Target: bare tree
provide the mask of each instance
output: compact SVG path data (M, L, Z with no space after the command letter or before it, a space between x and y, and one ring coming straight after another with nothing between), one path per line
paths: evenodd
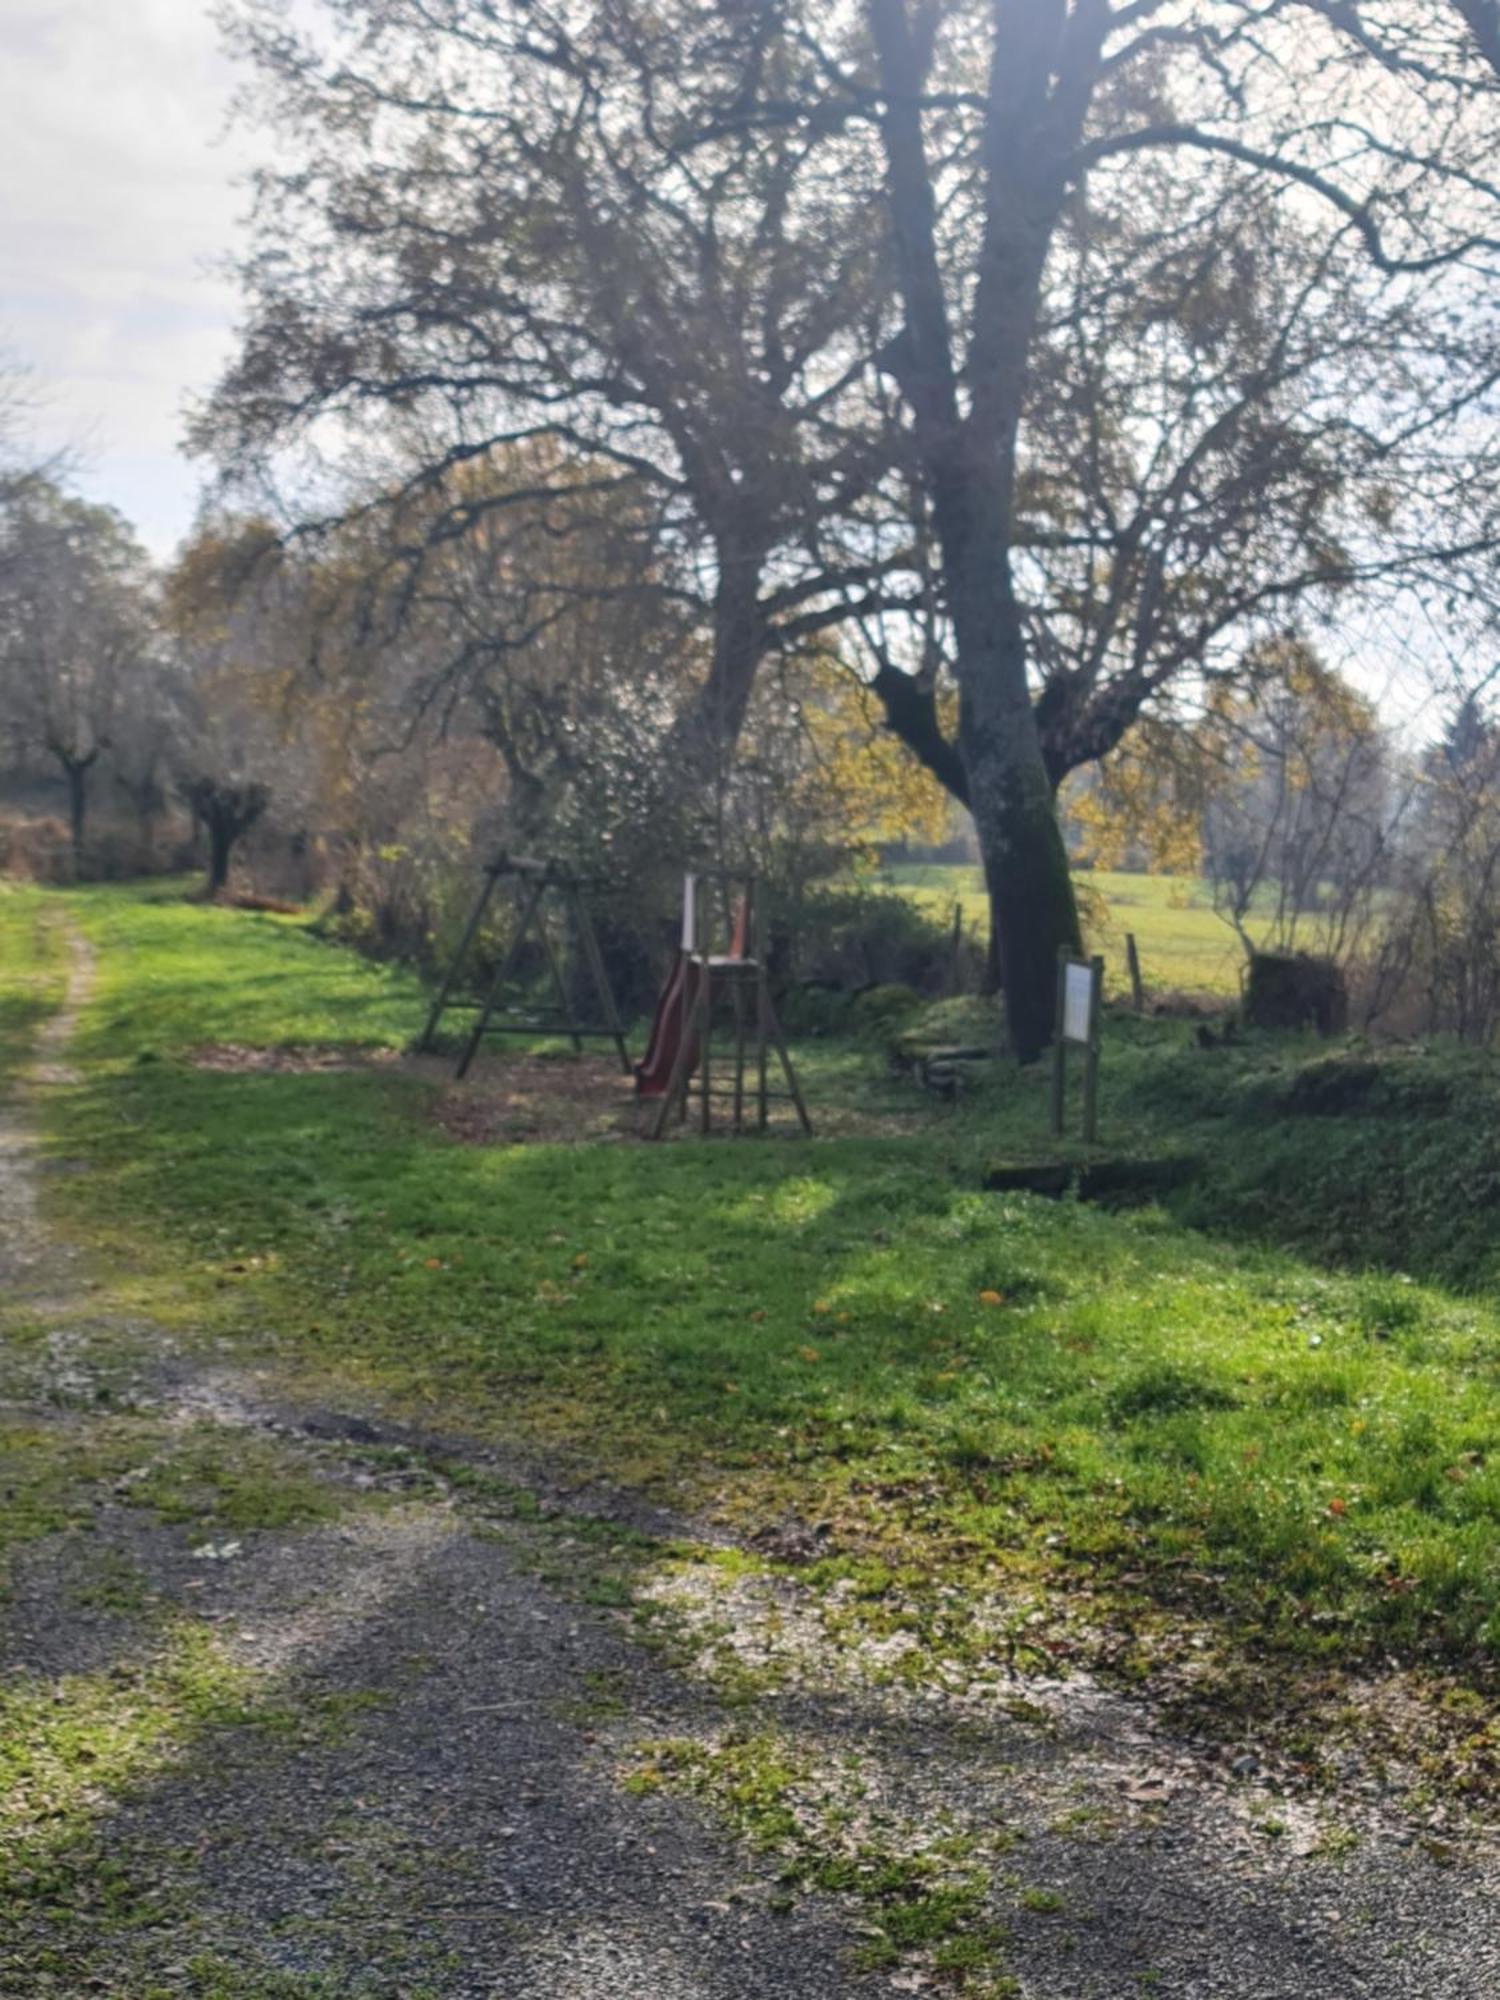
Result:
M1075 493L1040 497L1060 538L1079 538L1094 602L1146 611L1148 644L1118 648L1108 620L1104 644L1047 676L1029 564L1028 477L1048 474L1046 450L1028 455L1026 425L1059 327L1058 285L1087 242L1090 206L1150 215L1165 184L1194 210L1173 249L1187 275L1178 325L1215 289L1235 288L1234 256L1255 242L1224 219L1277 204L1303 246L1292 281L1272 272L1270 292L1314 304L1367 273L1376 305L1411 313L1423 286L1448 282L1442 309L1474 322L1476 286L1492 286L1500 243L1496 85L1445 0L1359 12L1310 0L1207 4L1191 10L1093 0L866 1L873 59L823 43L830 89L878 123L906 330L890 352L926 474L961 703L956 747L995 897L1012 1034L1023 1054L1036 1051L1050 1029L1054 951L1077 937L1050 787L1073 739L1099 743L1130 724L1150 697L1160 662L1154 609L1182 522L1193 532L1212 515L1201 500L1224 464L1274 461L1286 420L1277 403L1288 367L1320 386L1285 307L1273 309L1254 374L1217 376L1209 354L1194 373L1217 391L1182 424L1173 412L1160 462L1151 432L1116 425L1109 400L1081 397L1082 434L1099 461L1123 459L1139 504L1113 507L1108 466L1084 508ZM1475 367L1460 342L1457 379L1405 355L1408 393L1400 427L1414 434L1487 393L1495 378L1491 339ZM1370 559L1346 545L1307 565L1313 580L1357 579ZM1344 376L1346 430L1378 422L1380 401ZM1244 614L1290 579L1246 576ZM1086 339L1065 380L1085 383L1098 341ZM1441 536L1436 553L1454 561L1471 552ZM1162 389L1182 409L1182 383L1167 378ZM1188 175L1187 160L1229 172Z
M302 734L294 668L317 579L287 557L257 561L272 539L263 522L219 522L204 526L182 552L165 585L165 621L174 649L170 753L175 786L204 833L207 849L206 894L215 896L227 886L237 846L276 801L289 816L310 809L315 758Z
M115 511L70 497L44 477L20 480L0 514L0 674L13 742L56 763L66 785L75 864L83 857L91 774L110 745L117 716L131 696L131 676L150 656L155 643L150 565L123 519Z
M244 478L284 467L297 447L368 438L373 423L423 437L415 468L386 504L420 491L440 500L395 560L409 570L485 514L587 501L629 517L656 592L692 614L702 633L700 683L673 730L671 760L710 781L723 774L762 658L887 597L887 473L901 440L878 414L892 401L869 357L881 334L871 310L881 243L876 190L826 157L816 131L744 121L709 136L726 103L812 87L815 73L771 5L706 9L696 0L538 6L527 0L355 0L301 35L265 0L231 8L231 42L253 75L252 104L277 133L279 165L261 176L253 252L243 268L250 315L242 354L195 428L198 442ZM540 447L532 481L455 485L452 470L511 447ZM812 544L808 522L841 523Z
M1365 944L1395 865L1411 801L1396 754L1370 703L1299 641L1287 639L1256 694L1220 701L1199 734L1218 768L1203 812L1203 858L1217 911L1232 927L1247 955L1267 947L1285 954L1310 947L1326 958L1345 959Z

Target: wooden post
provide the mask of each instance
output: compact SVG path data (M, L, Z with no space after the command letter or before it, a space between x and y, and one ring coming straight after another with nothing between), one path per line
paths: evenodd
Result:
M756 963L756 1062L758 1105L758 1129L762 1134L767 1130L769 1113L768 1068L768 1014L769 1000L767 954L767 929L764 912L764 903L757 884L754 890L752 947Z
M547 922L547 912L544 908L540 913L539 931L557 999L560 1019L573 1044L575 1054L582 1054L584 1045L573 1016L563 971Z
M465 1077L477 1053L487 1026L540 903L545 884L537 880L524 905L515 933L478 1016L457 1068L456 1076L460 1081Z
M711 1055L712 1016L713 1004L711 958L709 949L705 949L702 955L699 1016L700 1026L699 1058L701 1101L700 1130L705 1137L710 1133L712 1122L711 1091L712 1084Z
M1134 1011L1142 1014L1145 1009L1143 983L1136 938L1133 932L1127 932L1125 939L1127 966L1131 984Z
M1067 973L1069 955L1066 947L1061 947L1058 956L1056 1011L1051 1088L1051 1128L1054 1136L1061 1137L1064 1127L1065 1093L1065 1024Z
M1093 1145L1097 1137L1099 1048L1104 962L1103 957L1095 956L1090 961L1092 973L1084 1088L1084 1139L1086 1144Z
M609 1034L616 1047L624 1075L631 1076L632 1069L625 1032L615 1001L590 911L579 883L575 881L570 884L569 894L576 930L603 1012Z
M438 1025L451 993L465 966L499 880L499 868L493 865L485 870L485 882L472 910L456 953L441 983L416 1048L419 1053L430 1050Z
M733 1107L733 1130L736 1137L741 1136L743 1129L746 1034L744 981L737 975L732 983L734 1014L735 1057Z

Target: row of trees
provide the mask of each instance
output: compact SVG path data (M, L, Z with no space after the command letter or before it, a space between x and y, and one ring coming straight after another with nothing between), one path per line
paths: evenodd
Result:
M441 952L443 928L460 916L476 840L561 849L613 876L627 977L634 973L628 929L647 933L679 858L713 840L752 855L791 896L887 841L940 839L951 820L942 789L881 722L882 701L828 634L782 656L751 692L733 770L706 796L691 765L674 780L653 753L704 684L696 626L629 587L636 557L591 510L488 505L538 474L533 447L476 461L462 474L476 518L445 547L425 546L418 501L397 515L423 556L393 587L388 508L359 509L316 543L290 544L253 519L205 525L165 573L155 573L119 516L70 494L58 469L27 465L14 448L0 458L0 712L10 764L49 770L66 797L75 861L86 859L90 804L99 795L128 804L142 861L176 806L196 822L212 892L224 887L238 841L264 819L306 865L290 887L326 886L386 949ZM1422 753L1382 726L1375 706L1305 643L1279 637L1210 687L1190 718L1154 716L1063 789L1070 847L1091 863L1204 874L1241 942L1328 952L1362 968L1364 1012L1487 1039L1500 1023L1500 733L1477 695L1459 702L1438 745Z
M492 511L485 503L501 486L536 478L537 454L498 454L463 475L477 519L392 590L391 514L361 510L316 543L286 545L260 520L226 517L202 525L167 570L155 572L122 518L71 493L61 468L27 465L13 443L0 493L0 768L49 776L66 797L74 866L97 865L96 807L125 805L134 828L129 860L149 866L156 834L185 808L198 828L212 893L224 887L238 842L263 820L316 878L366 915L390 947L423 951L446 899L462 896L476 840L570 852L624 884L728 838L791 887L886 839L942 836L948 812L938 787L879 730L876 702L828 648L809 643L754 695L732 784L713 793L709 818L700 786L663 768L655 754L661 733L692 693L697 662L691 629L611 582L634 573L613 523L562 507ZM398 531L424 534L429 523L411 508L394 518Z
M1487 629L1494 603L1497 338L1490 306L1500 251L1500 81L1490 0L859 0L834 8L804 0L345 0L295 29L275 0L239 0L230 31L276 151L259 187L242 353L196 424L198 446L299 532L368 533L364 615L374 631L444 599L448 622L427 629L429 699L467 698L501 652L550 645L587 689L600 675L630 692L633 772L689 774L712 817L742 781L740 750L758 698L810 647L833 642L881 702L887 726L974 817L988 876L1012 1039L1029 1056L1050 1034L1054 952L1078 930L1055 802L1062 780L1131 737L1259 686L1278 643L1400 598L1424 600L1458 646ZM514 586L499 624L482 623L454 576L502 564ZM496 734L522 762L529 740L497 712Z

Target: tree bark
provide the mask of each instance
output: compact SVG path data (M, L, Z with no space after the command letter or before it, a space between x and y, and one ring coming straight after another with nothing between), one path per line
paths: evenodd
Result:
M1043 269L1064 185L1047 171L1046 156L1081 118L1084 99L1053 124L1047 84L1059 54L1059 11L1051 0L1021 0L1002 27L998 13L986 125L985 220L965 362L966 411L939 252L936 195L926 151L920 94L930 65L936 10L918 10L916 28L904 0L867 0L885 100L882 121L894 245L907 326L891 362L908 406L929 486L954 638L960 701L958 745L990 892L1010 1042L1021 1062L1037 1058L1054 1033L1057 952L1081 948L1076 903L1028 682L1026 644L1010 563L1018 429Z
M82 871L88 804L88 778L97 756L97 751L81 758L59 753L58 759L63 768L68 795L70 838L75 875Z
M759 594L767 558L764 549L750 542L721 540L718 546L719 577L713 605L713 644L708 675L698 694L668 736L667 761L693 784L711 787L716 797L724 782L744 723L759 666L766 652L768 636Z
M206 883L206 895L211 899L221 893L228 884L233 848L237 837L238 829L232 815L220 810L207 813L205 822L209 841L209 856Z
M968 537L957 566L969 601L959 642L963 674L958 738L991 901L991 971L1004 994L1010 1043L1019 1061L1034 1061L1053 1037L1058 952L1079 952L1081 941L1069 866L1027 683L1025 642L1005 566Z

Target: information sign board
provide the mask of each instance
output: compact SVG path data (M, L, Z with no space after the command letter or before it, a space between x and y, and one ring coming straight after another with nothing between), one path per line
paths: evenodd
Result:
M1097 1098L1100 1008L1102 1000L1103 960L1097 956L1087 962L1074 961L1065 950L1059 955L1056 1019L1053 1053L1052 1099L1052 1129L1059 1138L1064 1130L1066 1083L1066 1047L1070 1044L1081 1046L1085 1052L1083 1103L1083 1136L1086 1143L1094 1144L1097 1134Z
M1093 1039L1095 975L1093 965L1068 961L1064 976L1062 1034L1067 1041L1089 1045Z

